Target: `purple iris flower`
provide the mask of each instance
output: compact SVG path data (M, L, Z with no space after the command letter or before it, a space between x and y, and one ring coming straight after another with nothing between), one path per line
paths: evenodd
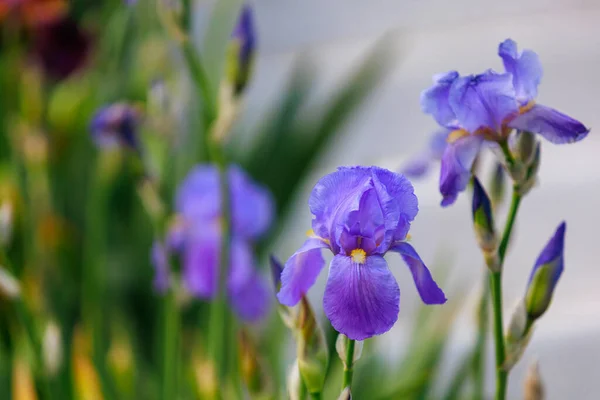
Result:
M566 223L562 222L537 259L529 279L526 295L526 307L529 317L535 320L540 317L548 308L557 283L564 269L564 240L566 228Z
M446 302L446 297L413 247L405 241L412 221L418 212L418 201L411 183L402 175L376 167L341 167L336 171L321 178L312 191L309 201L310 210L313 215L312 230L304 244L286 263L281 278L281 288L278 294L279 301L286 306L294 306L315 282L324 264L321 249L329 249L334 255L330 268L323 301L325 313L336 330L355 340L362 340L389 331L398 318L400 294L399 288L383 257L389 251L398 252L410 268L421 298L427 304L442 304Z
M222 219L219 174L218 169L210 164L194 167L179 187L176 197L176 210L179 216L178 223L171 227L166 242L166 247L180 256L184 286L194 296L204 299L213 299L218 289L218 273L220 265L220 251L222 239ZM236 312L242 319L250 321L256 320L268 313L270 294L267 284L256 268L251 244L269 229L273 216L273 203L269 192L255 183L238 167L232 165L228 170L231 204L232 232L230 262L228 269L227 289L230 303ZM164 274L159 264L155 264L157 274L156 281L160 285L164 279Z
M141 115L139 109L127 103L115 103L103 107L96 112L90 124L90 129L93 139L99 147L106 148L121 146L137 151L140 150L138 135L138 131Z
M455 71L434 76L434 85L421 94L421 105L424 112L431 115L444 128L448 130L447 145L441 158L440 190L443 196L442 206L448 206L454 202L459 192L464 190L469 180L472 165L484 142L499 142L507 139L513 129L539 134L552 143L560 144L578 141L586 137L589 131L582 123L553 109L534 102L542 75L542 68L537 54L529 50L519 53L515 42L508 39L499 45L498 55L502 58L506 72L501 74L490 70L478 75L461 76Z

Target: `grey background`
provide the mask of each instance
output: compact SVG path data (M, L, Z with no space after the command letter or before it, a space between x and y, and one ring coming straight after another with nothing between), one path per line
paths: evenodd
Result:
M315 59L323 92L335 85L378 37L390 32L397 39L392 50L399 59L393 72L348 128L344 138L331 146L329 154L316 168L298 199L285 236L275 248L281 258L287 258L302 242L311 220L306 203L310 190L316 179L339 165L374 164L394 168L425 145L429 134L436 127L434 121L420 112L419 93L430 84L432 74L457 68L461 73L476 73L491 67L502 69L496 53L498 43L509 36L517 41L520 47L533 49L540 55L545 71L537 100L579 119L592 128L600 126L598 102L600 46L600 5L597 1L539 0L528 1L424 0L351 1L347 0L254 0L260 38L260 54L247 105L246 118L250 123L259 117L267 104L271 104L287 77L294 55L308 53ZM549 399L597 399L600 386L600 276L598 235L600 195L600 140L594 130L585 141L574 145L556 146L544 143L540 183L524 201L516 228L516 240L508 256L504 280L506 320L516 300L523 294L528 275L536 257L561 220L567 220L566 267L550 310L539 323L529 348L510 378L509 399L522 398L522 384L527 364L534 359L539 360ZM420 202L420 212L411 230L412 242L426 262L432 263L441 250L452 257L452 272L446 288L451 302L459 296L451 289L460 286L470 290L469 301L475 300L482 274L481 257L476 248L470 221L469 199L465 195L450 209L440 209L436 170L428 179L414 183ZM390 254L388 261L398 280L402 291L401 311L398 323L384 338L385 346L398 354L402 352L418 299L412 279L398 257ZM471 305L457 323L447 361L446 372L472 339L473 329ZM324 271L310 297L319 305L326 276ZM488 388L493 386L492 352L489 348Z

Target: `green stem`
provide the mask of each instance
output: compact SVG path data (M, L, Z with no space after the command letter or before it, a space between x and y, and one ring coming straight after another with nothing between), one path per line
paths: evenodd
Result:
M351 387L353 375L354 353L355 345L355 341L348 338L346 338L347 342L346 351L346 357L344 365L343 382L342 387L342 391L347 387Z
M103 246L106 239L106 227L103 219L106 214L107 185L101 181L99 164L92 172L88 201L86 211L82 272L83 277L82 304L83 319L92 340L92 359L98 375L104 396L108 400L116 398L116 391L109 376L106 364L106 347L104 335L104 304L105 276L102 263L104 251Z
M305 383L301 376L300 377L300 382L298 391L298 399L301 400L306 400L307 392L307 388Z
M15 307L19 318L27 333L28 338L33 349L35 359L37 365L38 375L40 382L40 388L43 398L47 400L52 399L51 392L52 394L50 383L44 367L44 360L42 344L38 330L37 330L32 316L27 306L22 298L20 298L15 301Z
M316 400L320 400L322 399L322 395L321 392L316 392L314 393L310 393L310 395L311 399Z
M502 270L506 253L521 200L519 193L514 187L511 204L507 220L498 251L499 261L499 270L490 274L490 283L494 316L494 332L495 344L496 366L496 400L504 400L506 396L506 390L508 375L507 371L502 367L505 360L505 348L503 328L502 291Z
M170 289L165 297L163 305L163 324L164 330L163 335L163 356L162 391L162 400L168 400L173 399L178 397L177 388L177 370L179 349L178 348L180 322L178 314L174 288Z
M487 270L486 272L480 304L478 316L478 331L476 344L472 359L472 366L474 386L474 400L483 400L485 395L484 385L485 371L485 355L486 341L488 329L488 314L490 298L490 288L487 284L488 274Z

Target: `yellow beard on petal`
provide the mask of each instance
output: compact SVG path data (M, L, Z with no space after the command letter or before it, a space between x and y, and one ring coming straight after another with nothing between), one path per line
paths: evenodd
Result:
M359 248L357 249L352 250L350 255L354 263L363 264L365 263L366 259L366 252L362 249Z

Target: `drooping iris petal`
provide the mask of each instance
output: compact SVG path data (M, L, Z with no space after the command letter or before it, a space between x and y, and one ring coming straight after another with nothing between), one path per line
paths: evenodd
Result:
M163 294L167 292L170 284L168 255L165 247L160 241L154 241L151 252L151 262L155 271L153 286L158 293Z
M322 239L313 237L306 240L302 247L292 255L285 265L284 270L281 276L281 288L277 296L281 304L289 306L293 306L299 302L301 298L314 284L324 264L324 260L320 250L329 247Z
M433 76L434 85L421 93L420 101L422 110L427 114L431 114L436 121L442 126L447 127L454 127L456 124L456 116L454 111L449 104L449 95L450 89L453 83L459 76L458 71L449 71L449 72Z
M397 206L398 220L395 224L389 223L385 223L386 230L393 229L392 241L404 240L410 228L410 224L414 219L418 212L418 201L411 183L407 178L400 174L394 173L388 170L379 168L373 168L373 172L377 179L375 180L376 186L379 192L384 192L378 183L379 181L387 194ZM383 213L387 213L386 217L386 221L392 221L396 216L392 214L393 210L391 206L386 206ZM383 250L387 250L387 247Z
M508 123L508 127L539 134L549 141L555 144L564 144L578 141L586 137L589 131L582 123L556 110L536 103L531 109L518 116Z
M389 270L386 261L380 256L375 255L367 257L364 264L353 263L351 257L340 255L336 255L332 261L324 297L324 311L335 329L339 332L354 340L363 340L372 336L384 333L391 329L398 317L400 292L397 282Z
M243 319L249 321L254 321L262 317L268 312L270 295L266 283L257 272L254 263L252 252L248 244L236 237L231 244L231 259L228 283L228 290L232 305L239 316Z
M499 45L498 54L502 59L506 72L511 74L517 100L523 105L532 100L537 96L537 88L541 81L543 71L541 63L537 54L530 50L525 50L519 55L517 45L512 39L507 39Z
M478 153L483 139L478 135L469 135L455 141L447 146L442 157L441 163L440 184L440 191L443 196L442 204L443 208L454 203L459 193L463 191L466 187L470 178L472 165Z
M234 231L238 235L247 238L257 238L264 234L272 223L274 205L271 197L268 191L254 183L250 179L238 166L231 166L229 170L229 177L232 194L231 203L232 203Z
M417 289L422 300L426 304L444 304L447 300L443 292L433 279L431 274L413 247L408 243L403 242L393 245L389 250L399 253L409 267L416 285Z
M219 263L220 261L220 249L221 243L220 236L216 230L213 229L206 232L190 234L184 246L182 264L182 277L184 285L189 292L193 295L200 298L207 299L213 298L217 291Z
M372 188L372 182L371 175L368 169L340 167L334 172L325 176L318 181L311 193L309 200L309 205L311 212L314 216L312 225L314 230L317 235L331 240L335 252L335 240L334 236L336 226L345 224L343 220L347 217L350 212L358 210L361 197L364 192Z
M515 100L515 90L512 83L512 76L508 74L498 74L488 70L486 73L458 78L454 83L450 91L449 102L456 115L461 127L472 133L482 130L490 130L496 133L501 132L502 123L509 117L518 114L518 106Z
M433 162L441 159L444 150L447 144L447 138L450 131L447 129L443 129L432 134L427 149L407 162L400 170L403 174L411 178L419 178L424 176L428 173Z

